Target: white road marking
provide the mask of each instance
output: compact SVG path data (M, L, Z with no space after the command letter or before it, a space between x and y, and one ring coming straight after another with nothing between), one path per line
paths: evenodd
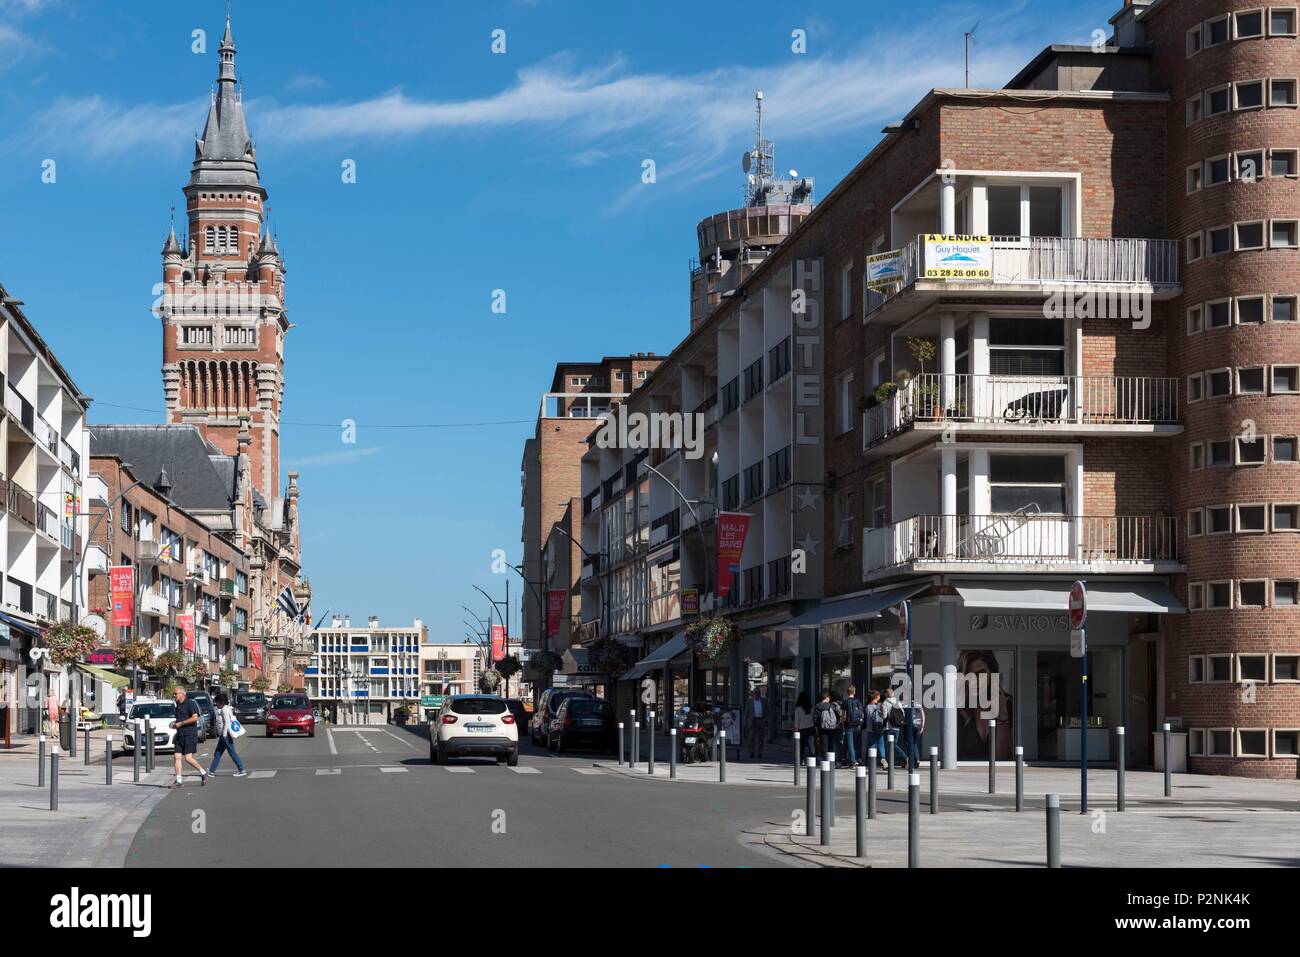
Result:
M515 767L508 769L515 773L520 774L536 774L541 773L539 769L534 767L528 767Z
M334 739L332 731L327 728L327 736L331 755L337 755L338 751Z
M475 773L475 769L467 767L448 767L446 770L450 773Z
M579 774L590 775L595 775L604 773L601 770L592 768L583 768L575 767L571 769Z
M404 767L381 766L380 770L385 773L405 773L409 770Z
M275 777L277 773L277 770L255 770L250 772L248 776L253 779L267 779Z
M316 776L331 775L336 775L341 773L341 769L337 768L318 768L314 771Z
M404 740L387 729L380 729L382 732L410 749L415 750L415 746L408 741Z

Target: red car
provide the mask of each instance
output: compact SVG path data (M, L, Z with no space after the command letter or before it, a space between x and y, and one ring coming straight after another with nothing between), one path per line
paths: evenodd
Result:
M314 736L316 722L307 696L299 694L280 694L273 697L267 712L265 727L265 736L270 737L278 734Z

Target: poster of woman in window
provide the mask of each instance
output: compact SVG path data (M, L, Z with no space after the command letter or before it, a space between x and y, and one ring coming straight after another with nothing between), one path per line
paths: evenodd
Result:
M957 756L959 761L974 761L987 760L989 752L990 719L997 722L997 760L1012 760L1014 751L1012 690L1014 686L1014 650L967 650L960 653L957 660L958 686L957 693L958 711Z

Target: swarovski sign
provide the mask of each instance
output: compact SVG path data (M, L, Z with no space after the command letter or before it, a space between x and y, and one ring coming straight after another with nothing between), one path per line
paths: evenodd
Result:
M969 626L972 631L987 630L1028 631L1042 632L1051 631L1069 631L1069 626L1066 614L976 614L970 616Z

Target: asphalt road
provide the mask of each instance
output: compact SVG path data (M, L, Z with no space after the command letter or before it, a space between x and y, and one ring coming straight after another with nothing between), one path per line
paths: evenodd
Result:
M646 781L592 769L593 754L552 754L524 743L518 768L467 758L445 767L429 764L426 730L387 726L321 731L313 738L264 738L254 725L238 743L249 777L231 778L234 767L223 757L220 777L201 788L195 774L158 804L136 835L126 859L126 866L496 866L705 867L780 866L780 857L743 847L739 834L797 806L799 796L776 789ZM213 750L211 741L200 747L200 761L206 766ZM170 765L170 755L159 755L160 766Z

